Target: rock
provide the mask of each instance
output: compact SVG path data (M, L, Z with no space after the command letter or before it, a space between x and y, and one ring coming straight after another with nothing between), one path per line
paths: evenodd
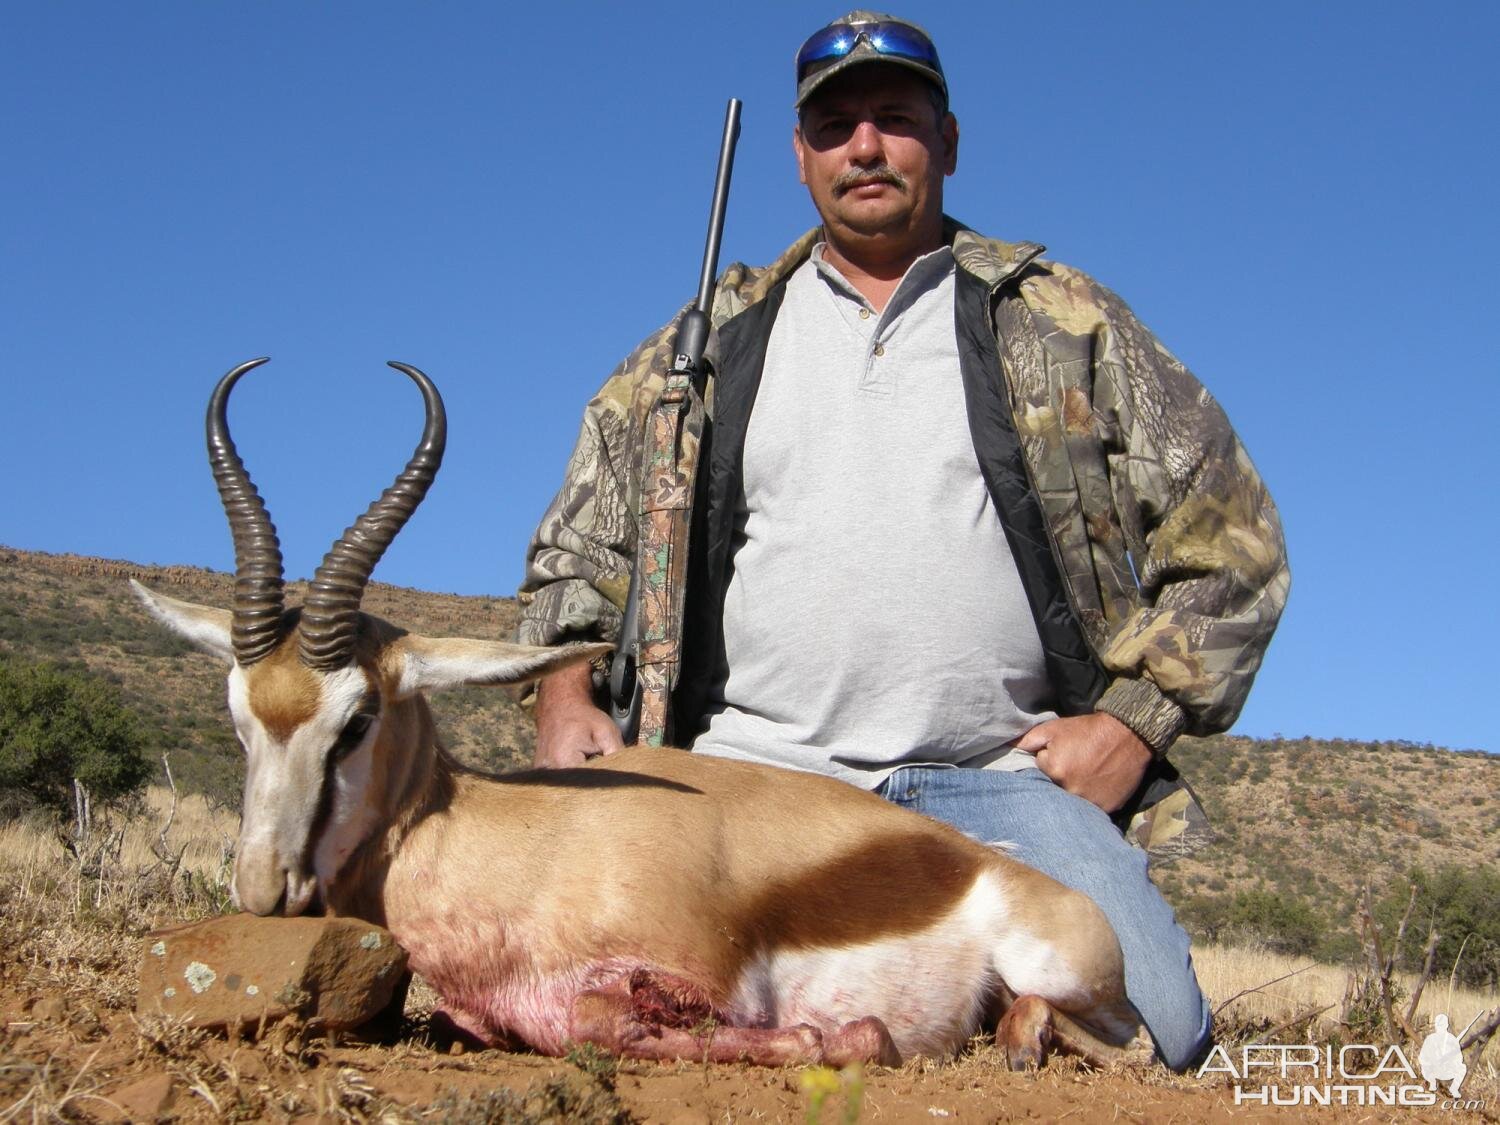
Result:
M157 1073L132 1082L104 1095L105 1102L93 1101L89 1103L91 1115L102 1121L154 1122L168 1114L177 1096L171 1075L164 1073Z
M60 1024L66 1022L66 1007L63 999L55 996L48 996L37 999L30 1007L30 1017L39 1023Z
M238 914L153 932L146 937L136 1009L140 1015L166 1015L182 1019L190 1026L221 1030L250 1028L296 1014L318 1029L356 1028L384 1010L405 974L407 956L386 929L351 918L267 918Z
M100 1037L106 1033L106 1029L103 1023L95 1012L87 1008L82 1008L74 1013L69 1020L70 1028L76 1038L82 1041L91 1041Z

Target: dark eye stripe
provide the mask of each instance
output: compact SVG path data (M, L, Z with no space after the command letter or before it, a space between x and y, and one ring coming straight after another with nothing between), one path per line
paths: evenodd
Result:
M371 726L378 717L380 708L380 698L377 692L369 692L362 700L359 708L346 723L330 751L330 761L337 761L357 748Z

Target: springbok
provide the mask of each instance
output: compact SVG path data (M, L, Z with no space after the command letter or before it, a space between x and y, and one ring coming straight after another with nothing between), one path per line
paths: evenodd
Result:
M438 390L418 369L392 362L419 386L427 407L423 436L407 467L323 558L301 610L285 608L280 542L227 430L227 401L234 385L259 359L230 370L212 393L206 421L210 460L236 545L233 612L178 601L134 586L152 614L189 641L229 661L228 705L248 762L232 894L240 907L261 916L323 910L388 926L463 1030L490 1045L521 1042L550 1055L587 1042L631 1058L894 1064L913 1054L948 1056L989 1021L1012 1067L1040 1064L1056 1048L1102 1063L1149 1060L1152 1046L1124 992L1121 953L1112 929L1092 900L948 827L834 779L669 750L632 748L577 768L486 776L461 767L442 747L422 690L520 682L608 650L595 643L543 649L492 641L420 637L359 611L362 592L377 561L426 493L442 459L447 423Z

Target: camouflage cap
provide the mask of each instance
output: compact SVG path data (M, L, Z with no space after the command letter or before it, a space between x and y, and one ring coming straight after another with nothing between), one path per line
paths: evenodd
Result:
M860 63L885 62L909 68L937 87L946 104L948 89L935 46L926 31L914 23L881 13L865 10L855 10L833 21L810 36L799 49L796 59L797 91L795 106L800 109L818 88L838 74Z

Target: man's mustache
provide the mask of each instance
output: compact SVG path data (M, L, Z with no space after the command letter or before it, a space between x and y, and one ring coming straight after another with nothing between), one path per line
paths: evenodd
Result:
M904 192L908 187L907 178L886 163L871 167L849 170L839 175L832 184L832 192L835 197L839 197L856 187L877 183L889 184Z

